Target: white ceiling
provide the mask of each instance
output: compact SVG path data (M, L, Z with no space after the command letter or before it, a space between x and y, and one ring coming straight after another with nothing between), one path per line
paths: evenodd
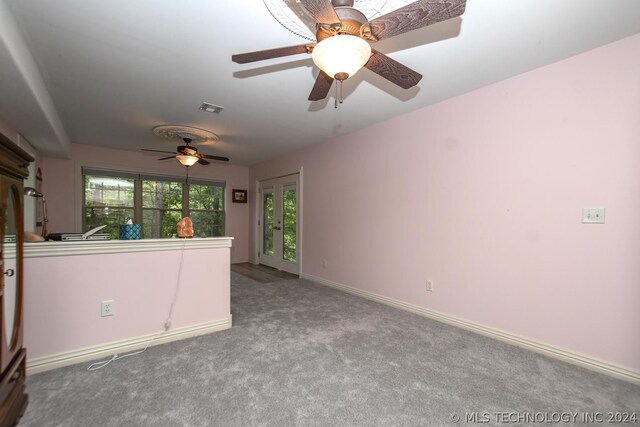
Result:
M150 130L160 124L190 125L218 133L222 141L199 148L202 153L228 156L233 164L251 164L370 125L640 32L640 0L469 0L463 17L441 23L380 42L375 48L424 75L417 87L404 91L366 69L344 82L345 103L335 110L333 88L328 100L313 102L306 101L318 71L307 54L242 65L231 62L231 54L306 43L304 39L288 31L273 18L261 0L108 0L0 0L0 94L0 117L12 124L39 150L49 155L66 156L69 142L132 150L143 148L172 150L176 144L155 137ZM197 110L203 100L226 108L219 116Z

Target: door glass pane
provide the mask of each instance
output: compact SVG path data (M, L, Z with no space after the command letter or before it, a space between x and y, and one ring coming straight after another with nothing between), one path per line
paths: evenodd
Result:
M265 255L272 256L274 255L273 237L274 211L274 193L263 193L263 252Z
M295 187L291 188L285 188L283 192L283 259L289 261L296 262L297 252L296 242L297 222L297 196Z

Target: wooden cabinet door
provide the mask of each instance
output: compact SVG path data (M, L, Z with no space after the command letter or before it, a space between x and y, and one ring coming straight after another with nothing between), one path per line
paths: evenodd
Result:
M0 348L0 370L4 371L22 347L23 269L22 249L23 241L23 221L22 196L23 186L20 180L2 176L0 180L0 210L4 222L0 226L1 239L0 278L1 283L0 300L0 333L1 337Z

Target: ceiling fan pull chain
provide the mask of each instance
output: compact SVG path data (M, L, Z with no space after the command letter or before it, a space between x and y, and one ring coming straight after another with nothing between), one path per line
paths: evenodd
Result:
M343 80L337 80L336 89L336 94L334 106L336 110L338 107L338 103L342 104L343 102L343 95L342 88Z

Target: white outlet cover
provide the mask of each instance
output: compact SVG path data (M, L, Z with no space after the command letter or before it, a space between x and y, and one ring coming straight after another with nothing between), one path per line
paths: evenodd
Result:
M101 306L101 317L113 316L114 312L113 311L114 306L114 301L113 300L110 300L106 301L102 301Z
M605 208L582 208L582 224L605 224Z

